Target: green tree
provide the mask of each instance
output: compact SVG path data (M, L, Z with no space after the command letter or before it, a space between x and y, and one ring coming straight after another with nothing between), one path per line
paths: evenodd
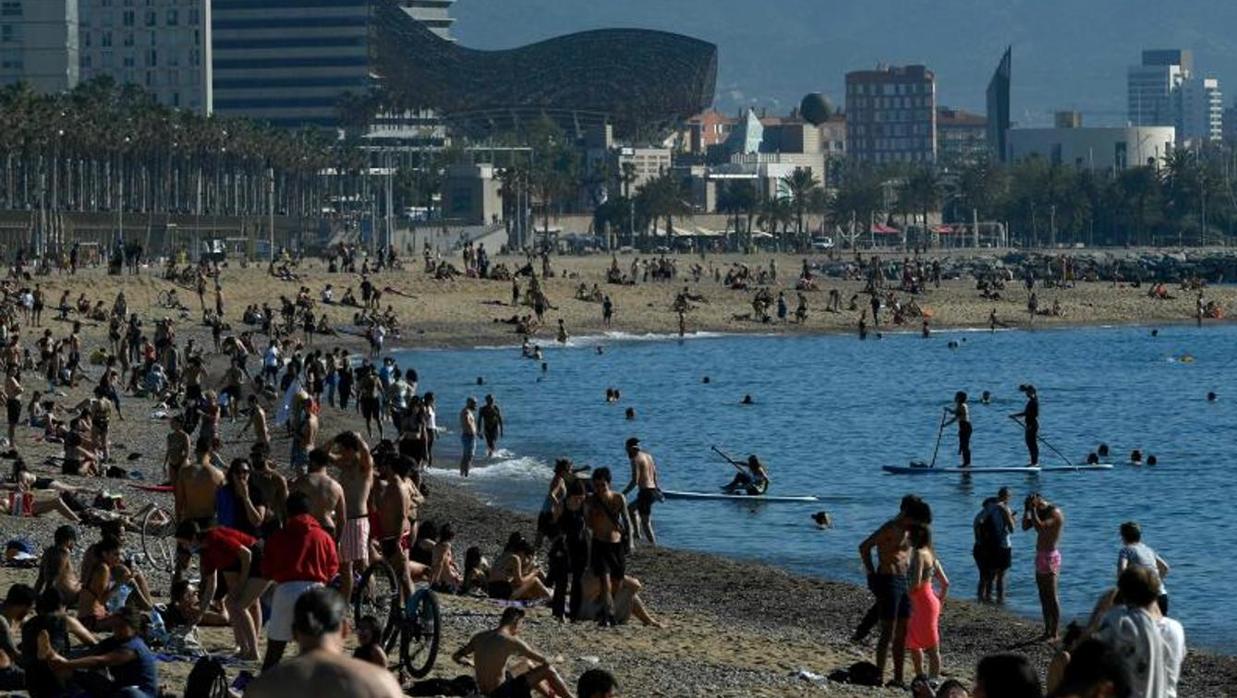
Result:
M781 182L787 193L786 197L794 210L796 223L797 245L800 249L806 248L804 217L808 209L813 192L819 189L820 185L810 169L796 168L791 174L783 177Z

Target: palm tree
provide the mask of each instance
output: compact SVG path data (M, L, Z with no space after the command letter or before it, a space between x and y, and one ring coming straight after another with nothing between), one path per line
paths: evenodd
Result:
M741 241L741 221L744 214L749 215L748 231L750 234L750 216L756 204L757 199L755 189L751 181L741 180L733 180L726 183L718 193L717 211L733 216L733 228L735 239L733 248L739 250L742 246Z
M787 191L787 196L794 210L797 224L796 230L800 248L804 247L804 216L807 210L812 192L819 188L819 183L810 169L796 168L793 173L782 178L781 182Z
M766 227L773 236L778 250L782 250L783 241L782 234L788 230L795 217L794 207L788 196L766 198L761 204L758 216L758 224Z
M935 170L932 166L928 165L914 169L905 183L904 191L907 197L907 205L921 214L921 234L920 238L924 244L932 244L934 236L929 234L928 217L931 210L938 210L941 196L940 190L941 186Z

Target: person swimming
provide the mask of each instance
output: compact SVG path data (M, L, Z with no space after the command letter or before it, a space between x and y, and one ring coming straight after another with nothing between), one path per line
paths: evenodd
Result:
M1215 402L1217 399L1217 394L1214 392L1208 392L1206 398L1208 402Z
M636 418L636 412L633 407L628 407L625 411L625 418L629 421L634 421Z
M1158 460L1156 456L1151 454L1146 457L1146 464L1150 466L1154 466L1158 464Z
M741 404L746 405L754 405L754 400L750 394L745 394L741 401Z
M982 392L980 400L981 404L987 405L991 403L991 395L989 391L986 390Z
M1109 446L1105 443L1100 443L1097 449L1097 452L1100 458L1108 458L1110 451Z
M832 527L832 520L830 515L824 511L815 512L811 517L818 527L824 529Z
M1136 449L1131 452L1129 459L1131 464L1140 465L1143 463L1143 457L1142 452L1138 449Z

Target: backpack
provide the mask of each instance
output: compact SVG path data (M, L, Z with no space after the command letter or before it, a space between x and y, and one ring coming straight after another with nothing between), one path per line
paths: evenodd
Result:
M224 666L218 659L205 655L196 662L188 677L184 694L184 698L226 698L228 691L227 675Z

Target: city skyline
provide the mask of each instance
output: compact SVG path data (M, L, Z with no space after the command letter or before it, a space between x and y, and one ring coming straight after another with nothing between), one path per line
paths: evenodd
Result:
M1144 49L1181 48L1193 50L1199 71L1224 83L1237 72L1237 42L1217 29L1228 19L1237 19L1237 7L1205 7L1195 2L1169 8L1143 0L1122 3L1106 0L1077 7L1059 0L1014 7L964 0L908 8L899 3L852 3L827 6L807 0L779 0L780 13L754 15L749 5L731 0L684 0L671 4L649 0L630 0L621 4L582 6L562 0L512 0L502 3L460 0L453 6L456 36L465 44L498 48L534 41L556 34L603 26L631 26L676 30L719 45L720 55L717 108L734 115L743 106L767 107L771 112L788 112L807 91L824 91L836 105L844 102L844 80L846 72L874 68L879 62L893 65L924 64L938 75L939 103L982 113L985 109L985 90L993 67L1010 44L1018 55L1018 71L1013 87L1013 122L1020 126L1051 125L1054 111L1080 110L1089 125L1123 125L1127 119L1126 71ZM966 36L965 50L932 37ZM1093 34L1090 27L1111 26L1119 40Z

